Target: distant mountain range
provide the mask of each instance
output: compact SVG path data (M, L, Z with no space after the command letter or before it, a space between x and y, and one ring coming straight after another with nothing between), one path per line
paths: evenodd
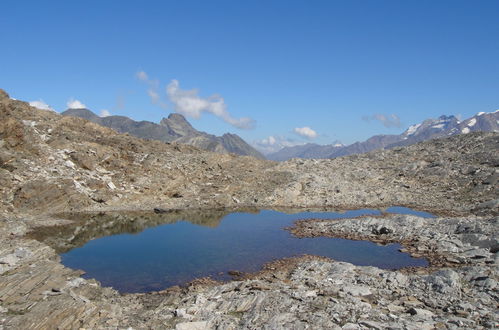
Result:
M428 119L419 124L410 126L406 131L399 135L377 135L370 138L363 142L358 142L345 146L340 144L320 145L311 143L290 147L286 147L274 153L268 154L267 158L273 160L282 161L294 158L333 158L353 154L363 153L378 149L387 149L399 146L405 146L426 140L460 134L466 134L475 131L499 131L499 110L491 113L481 113L460 122L456 116L442 116L437 119Z
M134 136L147 139L159 140L165 142L175 142L192 145L207 150L222 153L234 153L240 155L247 155L262 159L265 158L261 153L248 144L236 134L227 133L220 137L196 130L185 118L183 115L175 113L170 114L167 118L163 118L159 124L147 121L135 121L125 116L113 116L101 117L87 109L82 108L80 109L69 109L63 112L62 115L84 118L90 121L113 129L121 133L128 133Z

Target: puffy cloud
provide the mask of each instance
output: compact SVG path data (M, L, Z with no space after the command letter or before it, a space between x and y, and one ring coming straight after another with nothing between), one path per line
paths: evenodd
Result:
M270 136L261 140L253 141L252 145L258 150L264 154L269 154L280 150L285 147L290 147L305 144L302 142L300 142L280 136Z
M29 102L29 105L35 107L39 109L46 110L56 111L41 99L39 100Z
M269 136L267 139L263 139L262 142L263 143L269 145L275 145L277 141L273 136Z
M111 115L111 114L108 110L104 109L100 111L100 117L107 117Z
M307 126L299 128L294 128L293 132L299 135L308 139L313 139L317 137L319 135L314 130Z
M76 109L87 108L86 105L81 102L80 101L73 98L71 98L66 104L68 109Z
M247 117L239 118L235 118L227 111L227 107L223 98L218 95L213 95L207 98L199 97L197 89L187 90L181 89L177 80L172 80L166 89L169 100L174 104L175 111L192 118L198 119L204 111L215 115L231 125L241 129L253 129L255 123L253 119Z
M401 126L400 118L395 114L383 115L385 114L375 114L371 116L364 116L361 118L365 121L369 122L372 120L380 121L384 126L388 128L395 127L400 128Z
M219 95L214 95L204 98L198 95L199 91L197 89L187 90L183 90L180 86L178 80L172 80L166 87L166 95L168 99L174 106L174 111L182 114L190 118L199 119L204 112L213 114L233 126L242 129L252 129L255 125L255 121L249 117L237 118L233 117L228 111L224 99ZM169 106L162 99L159 89L160 84L158 80L151 80L145 71L140 71L135 74L137 79L147 84L149 87L147 92L150 98L152 103L160 106L165 109Z

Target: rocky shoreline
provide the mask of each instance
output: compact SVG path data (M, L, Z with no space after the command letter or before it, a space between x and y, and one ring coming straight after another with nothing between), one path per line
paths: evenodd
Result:
M499 202L499 133L475 133L422 143L413 146L329 160L292 160L280 163L230 155L217 155L188 146L148 141L120 134L81 119L68 119L52 112L34 109L24 102L11 99L0 89L0 289L0 329L119 329L124 328L147 329L265 328L270 329L418 329L493 328L499 326L498 305L498 254L497 249ZM428 211L440 216L433 219L394 215L337 220L301 221L289 230L299 237L321 236L368 240L380 243L399 242L413 255L428 257L430 268L393 271L361 266L310 256L283 260L267 265L259 274L243 275L229 283L215 283L207 279L196 281L185 287L176 287L150 294L121 294L110 288L103 288L97 281L80 278L81 272L63 267L57 252L72 245L62 242L54 248L33 238L33 232L41 233L54 224L62 227L69 222L54 215L61 212L199 209L218 209L246 207L255 209L300 208L381 208L395 205ZM87 218L88 235L112 233L113 228ZM152 218L147 222L131 225L132 232L162 220ZM60 238L70 239L72 234L61 229Z

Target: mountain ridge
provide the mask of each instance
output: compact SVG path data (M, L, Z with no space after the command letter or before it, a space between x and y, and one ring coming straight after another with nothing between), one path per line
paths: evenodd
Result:
M196 130L185 118L183 115L176 113L171 113L167 118L163 118L159 124L148 121L136 121L128 117L115 115L103 117L100 117L88 109L81 108L79 109L69 109L61 113L64 116L70 116L83 118L103 126L111 128L120 133L127 133L140 138L158 140L164 142L176 142L191 145L203 149L220 153L234 153L240 155L245 155L263 159L263 155L252 147L236 134L227 133L220 137Z
M427 140L460 134L466 134L476 131L499 131L499 109L494 112L486 113L482 112L478 113L474 116L461 121L456 117L443 115L435 119L427 119L418 124L412 125L402 133L398 135L375 135L366 140L361 142L357 142L344 146L339 146L336 144L322 145L310 143L291 147L286 147L276 152L266 155L267 159L278 161L284 161L293 158L333 158L355 154L364 153L379 149L388 149L403 146L407 146Z

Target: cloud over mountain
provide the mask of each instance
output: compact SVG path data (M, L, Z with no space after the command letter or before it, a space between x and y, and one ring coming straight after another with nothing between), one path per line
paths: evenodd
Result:
M307 126L299 128L294 128L293 132L299 135L308 139L313 139L317 137L319 135L314 130Z
M86 105L81 102L80 101L73 98L71 98L66 104L68 109L80 109L87 108Z
M227 106L225 103L224 98L219 95L213 95L207 98L199 97L197 89L187 90L181 89L177 80L172 80L167 87L167 94L169 99L174 105L175 111L192 118L198 119L203 112L208 112L220 118L231 125L241 129L253 129L255 123L253 119L247 117L239 118L233 117L227 110Z
M166 87L166 94L168 101L172 103L175 112L179 113L191 118L199 119L203 113L210 113L218 117L229 124L240 129L253 129L255 125L255 121L249 117L235 118L228 111L224 98L217 94L207 97L200 97L198 89L185 90L180 87L179 81L174 79ZM149 88L147 92L153 104L157 104L164 108L168 107L161 99L161 95L159 91L160 81L150 79L146 72L140 70L136 75L137 79L148 84Z

